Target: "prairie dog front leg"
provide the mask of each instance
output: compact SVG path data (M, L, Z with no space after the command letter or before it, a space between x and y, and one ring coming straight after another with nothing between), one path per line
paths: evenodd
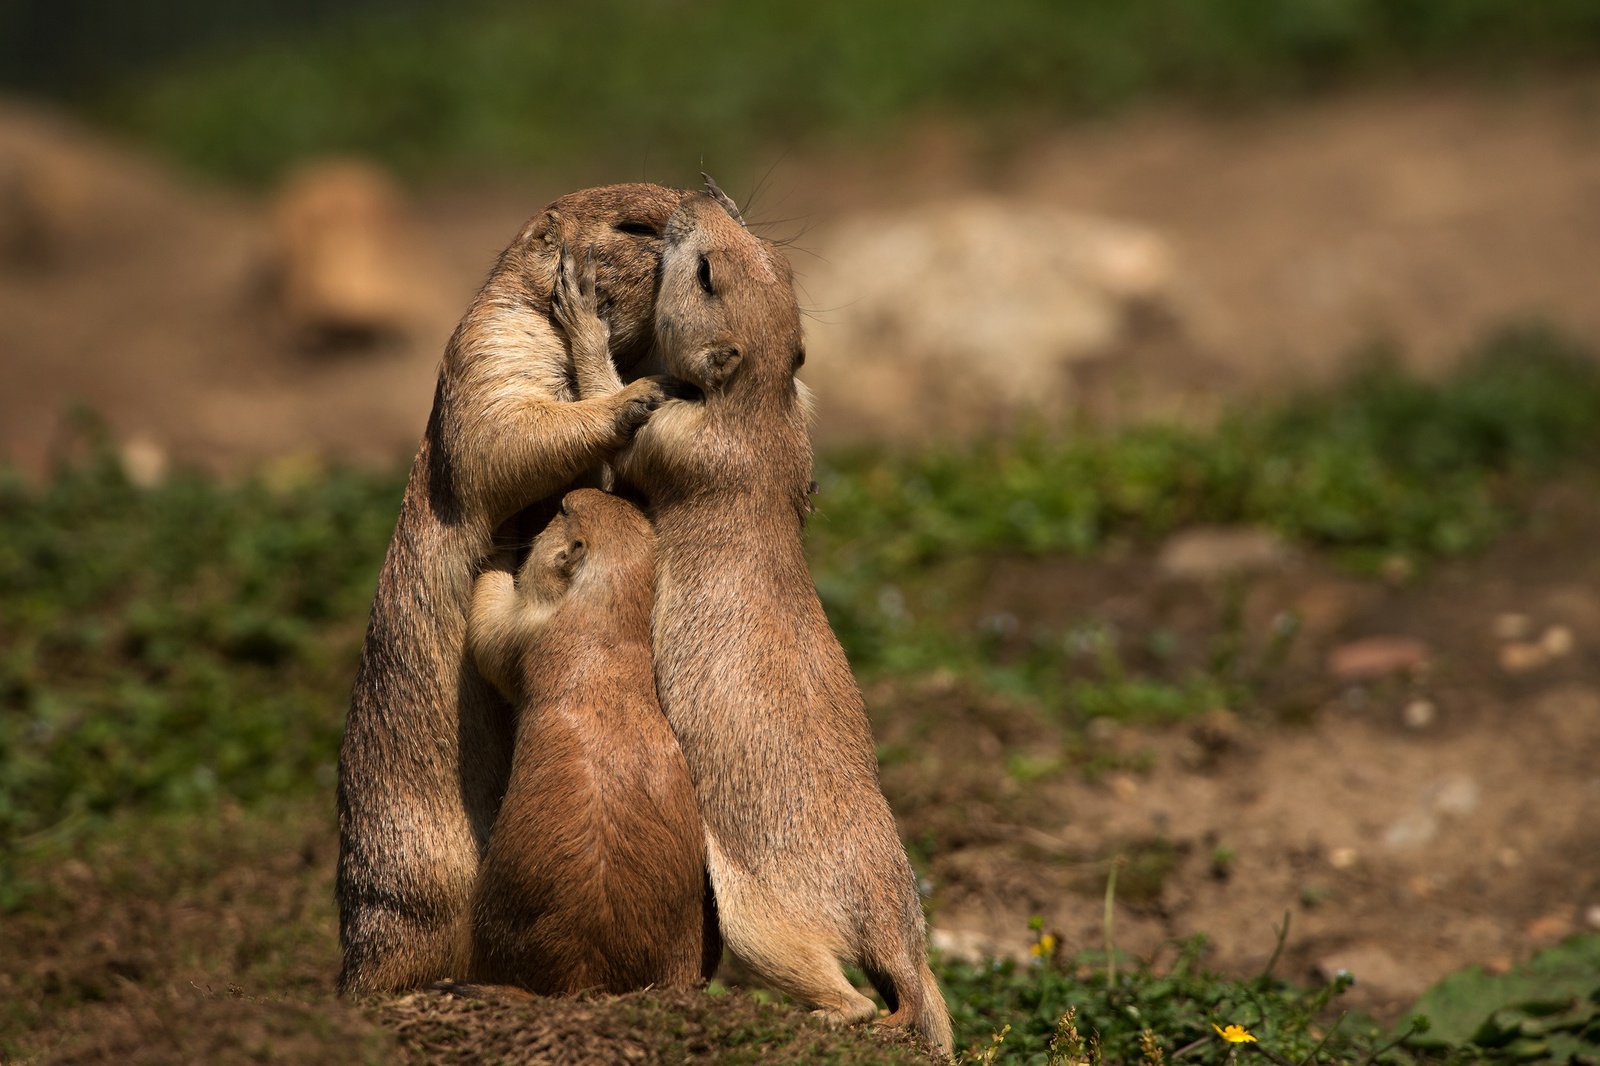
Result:
M492 559L489 565L476 579L469 614L465 646L479 673L507 698L513 700L518 696L511 683L516 673L515 664L516 652L525 642L524 624L525 602L515 583L510 552Z
M585 249L581 265L568 246L563 245L558 263L551 299L552 318L567 336L580 401L610 395L624 387L609 354L610 326L599 316L596 289L596 263L592 246Z

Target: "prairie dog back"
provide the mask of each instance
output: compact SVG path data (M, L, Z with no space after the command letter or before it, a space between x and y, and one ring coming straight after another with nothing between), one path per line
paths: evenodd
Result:
M481 671L517 709L518 721L509 788L494 826L472 901L471 978L555 996L593 989L619 993L651 986L690 987L721 957L713 919L708 913L701 823L687 766L656 699L649 641L654 575L654 537L647 520L631 503L585 488L566 495L560 512L534 541L517 575L496 567L479 575L473 598L466 647Z

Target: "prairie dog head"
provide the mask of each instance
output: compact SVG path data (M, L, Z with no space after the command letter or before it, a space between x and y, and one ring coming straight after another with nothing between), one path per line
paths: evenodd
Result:
M539 215L529 221L513 247L519 251L520 265L533 291L548 299L562 246L593 250L600 315L610 326L610 351L617 366L625 373L645 359L652 347L655 286L667 220L687 193L657 185L638 183L598 187L575 192L555 200Z
M794 375L805 358L791 267L778 250L746 229L733 204L708 180L709 193L688 192L666 222L656 306L655 337L665 371L702 389L710 402L719 394L759 396L762 401L798 399Z
M642 583L647 595L654 577L654 535L648 520L632 503L599 490L585 488L568 493L562 500L560 511L532 543L528 555L518 573L517 583L522 595L535 604L553 607L571 594L611 601Z

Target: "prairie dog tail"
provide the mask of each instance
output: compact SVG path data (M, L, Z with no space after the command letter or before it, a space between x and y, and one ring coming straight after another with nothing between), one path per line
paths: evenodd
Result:
M930 967L923 960L903 960L888 969L867 968L868 977L883 996L894 1003L896 1009L880 1023L889 1026L910 1026L948 1058L953 1052L953 1035L947 1006Z

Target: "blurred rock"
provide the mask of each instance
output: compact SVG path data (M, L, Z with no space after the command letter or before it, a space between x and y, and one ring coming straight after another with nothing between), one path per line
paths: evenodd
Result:
M1554 625L1547 628L1541 636L1539 644L1542 650L1552 658L1564 657L1572 651L1574 643L1572 631L1564 625Z
M1420 808L1406 813L1389 825L1384 832L1383 845L1391 851L1407 851L1431 842L1438 833L1439 825L1438 820L1430 810Z
M1290 560L1291 554L1284 542L1270 531L1254 528L1199 527L1179 532L1168 539L1157 557L1157 568L1168 578L1201 581L1212 580L1237 574L1262 572L1283 568Z
M1354 641L1335 648L1328 656L1327 667L1330 674L1342 682L1355 682L1378 679L1397 673L1416 673L1425 669L1429 661L1429 649L1426 643L1416 638L1399 636L1377 636Z
M800 277L802 300L816 315L808 330L808 364L803 376L819 395L824 416L838 428L878 437L932 438L994 429L1019 416L1059 417L1072 411L1077 398L1073 370L1083 363L1114 357L1136 343L1140 330L1154 321L1180 336L1185 332L1173 253L1167 241L1149 229L1036 204L995 198L972 198L850 218L816 238L817 266Z
M1438 782L1427 790L1426 801L1435 812L1448 815L1465 815L1475 810L1481 801L1482 789L1475 780L1463 775L1456 775Z
M1517 674L1529 672L1545 666L1551 657L1548 651L1538 643L1521 641L1515 641L1503 645L1499 650L1498 661L1501 669L1508 673Z
M415 232L404 192L384 170L360 160L327 160L306 165L289 176L278 193L273 208L273 268L280 305L299 341L313 347L363 346L386 337L405 334L414 327L418 305L426 303L437 288L428 281L432 271Z
M1524 930L1531 939L1542 941L1557 941L1571 934L1574 930L1574 922L1570 912L1564 911L1542 915L1527 923Z
M1425 699L1417 699L1408 702L1403 710L1402 717L1403 723L1409 728L1416 730L1422 730L1427 728L1435 721L1437 714L1437 708L1432 701Z
M167 452L157 441L147 436L139 435L131 438L122 443L119 450L121 462L125 473L131 483L142 488L151 488L157 486L165 479L169 462Z
M1384 831L1383 840L1385 847L1393 851L1405 851L1434 841L1442 827L1441 819L1447 820L1465 817L1477 809L1482 797L1482 788L1475 779L1464 775L1453 775L1427 785L1412 808L1393 821Z

